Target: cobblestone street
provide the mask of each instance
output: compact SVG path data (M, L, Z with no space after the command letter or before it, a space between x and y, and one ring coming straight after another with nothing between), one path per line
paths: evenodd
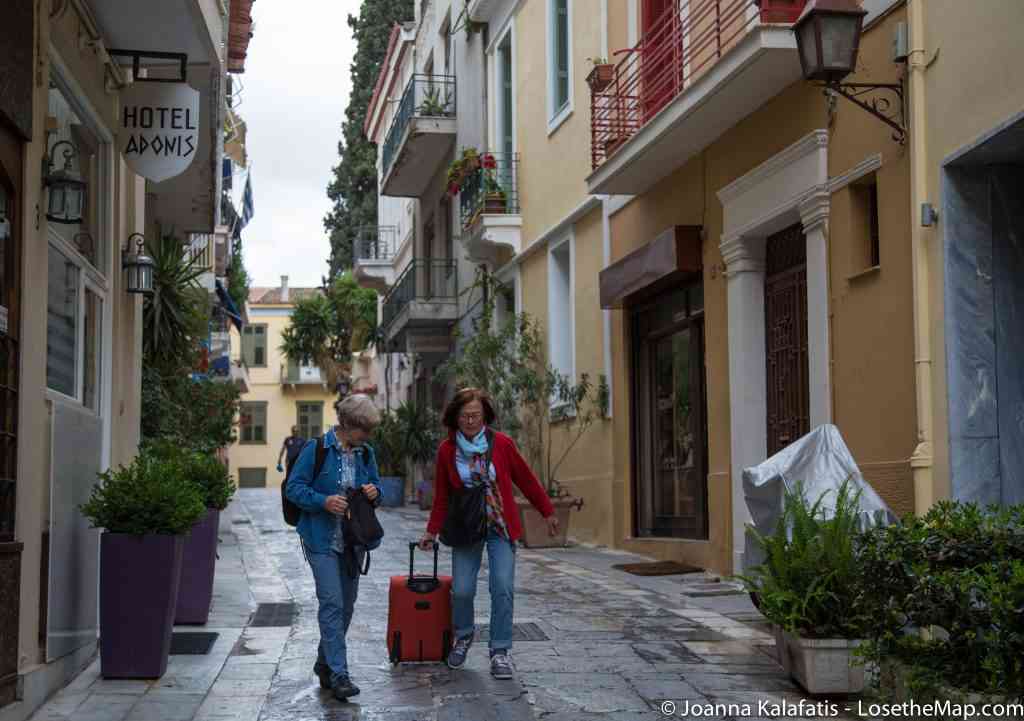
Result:
M364 577L349 640L349 658L354 681L363 689L351 704L341 704L320 688L311 671L318 640L313 582L295 535L281 520L277 488L266 490L243 490L222 517L214 610L206 630L220 633L209 655L172 655L166 676L156 682L100 680L98 661L33 717L38 721L332 721L387 719L391 721L526 721L650 721L664 717L659 708L667 699L684 709L684 702L753 704L765 699L797 702L803 697L771 657L772 643L744 595L707 595L708 587L691 584L696 595L685 595L682 577L641 578L610 569L611 565L630 560L633 556L579 547L544 552L519 549L515 624L530 640L517 642L513 652L519 679L495 682L489 675L485 642L475 645L465 670L455 673L440 665L403 665L394 670L386 658L387 577L407 572L407 542L422 533L426 514L414 509L386 510L381 514L387 535L383 547L373 554L370 576ZM296 603L297 613L289 627L257 627L248 625L258 603ZM477 600L478 622L486 623L489 604L484 570ZM450 555L442 551L441 572L450 572ZM428 556L418 553L420 571L428 571Z

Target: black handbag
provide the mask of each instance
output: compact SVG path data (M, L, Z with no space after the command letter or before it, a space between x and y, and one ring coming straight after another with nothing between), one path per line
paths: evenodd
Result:
M488 480L483 484L468 488L462 487L457 490L450 490L446 518L440 534L440 540L444 545L455 548L475 545L485 539L487 534L488 518L486 503L486 496ZM488 475L492 459L493 433L489 428L487 432L488 449L485 456L484 468Z

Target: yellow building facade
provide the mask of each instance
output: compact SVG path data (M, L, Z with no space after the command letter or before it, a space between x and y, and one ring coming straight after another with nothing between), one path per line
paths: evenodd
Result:
M792 26L804 3L730 2L717 19L699 2L667 13L658 3L609 0L591 5L564 0L514 4L470 3L472 17L490 23L492 82L491 138L498 140L506 125L497 96L506 76L513 89L515 149L519 157L523 249L496 273L516 287L517 307L544 323L552 365L573 378L606 376L613 392L609 418L596 424L571 452L559 480L586 504L571 520L576 538L727 573L742 567L745 541L742 472L822 423L836 424L868 481L898 513L916 509L911 459L917 445L910 148L894 140L892 129L838 97L832 103L802 78ZM868 2L856 82L900 83L908 70L891 56L894 38L909 22L903 2ZM587 74L606 57L614 67L612 84L591 92ZM660 60L643 61L638 47L669 43ZM511 72L501 69L512 46Z
M326 376L319 368L289 362L281 350L282 334L289 325L295 301L321 292L320 288L289 288L286 277L278 288L251 288L247 310L248 321L240 332L232 327L231 347L233 356L248 368L248 390L242 395L238 439L230 451L231 467L241 487L274 487L280 485L284 476L276 470L283 442L291 433L292 426L297 426L302 437L309 439L320 435L333 426L335 419L333 404L337 397Z

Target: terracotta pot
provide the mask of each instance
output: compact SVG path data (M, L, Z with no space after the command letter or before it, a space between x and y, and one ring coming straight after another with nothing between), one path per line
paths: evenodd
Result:
M586 80L592 92L597 93L603 92L614 80L614 65L610 64L597 64L588 75Z
M488 214L505 214L507 207L507 202L504 196L494 193L496 194L487 194L485 197L483 213Z
M529 548L548 548L565 547L567 543L570 520L570 512L573 507L582 507L582 500L572 499L552 499L552 504L555 509L555 515L559 523L559 530L557 535L553 537L549 535L545 519L526 499L516 498L523 532L522 539L524 545Z

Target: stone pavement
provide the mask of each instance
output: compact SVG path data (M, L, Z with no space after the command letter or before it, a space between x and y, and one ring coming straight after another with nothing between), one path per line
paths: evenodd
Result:
M518 671L518 680L497 682L490 677L485 642L476 644L465 669L455 673L438 664L390 666L385 645L388 576L408 573L408 541L421 535L427 514L414 509L383 510L386 541L373 555L371 573L363 578L349 641L350 669L363 694L342 705L321 689L311 671L318 641L313 580L294 533L281 519L278 489L242 490L222 517L214 608L206 629L220 634L209 655L172 655L166 675L157 681L108 681L100 678L98 661L35 715L34 721L368 721L652 721L666 717L660 710L666 700L676 704L677 719L687 703L749 704L756 714L760 700L798 702L803 696L773 660L770 636L744 595L707 595L717 587L684 583L681 577L641 578L613 570L610 566L635 558L618 552L582 547L546 551L518 550L516 622L532 640L517 642L513 655ZM248 625L257 604L289 602L299 606L291 626L266 628ZM488 623L486 556L477 599L478 622ZM701 718L725 719L749 717L739 708ZM450 573L450 554L442 550L441 572ZM417 552L420 571L428 571L429 556Z

